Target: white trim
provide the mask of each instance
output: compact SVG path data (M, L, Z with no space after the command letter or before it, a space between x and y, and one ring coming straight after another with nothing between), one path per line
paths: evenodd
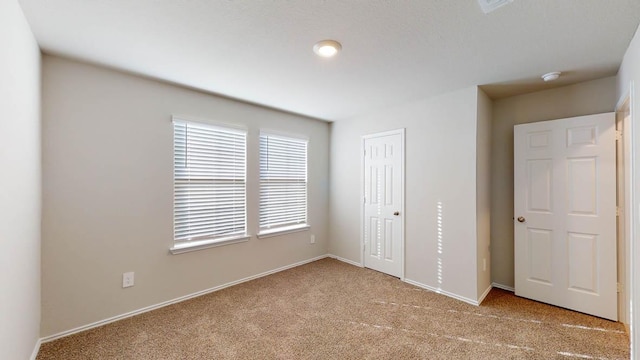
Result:
M360 152L359 156L360 156L360 198L360 211L361 213L359 217L360 222L359 233L360 231L359 237L360 249L359 254L360 258L360 262L364 268L365 238L364 239L365 234L364 228L365 224L365 189L365 159L366 155L365 146L365 138L361 136Z
M399 130L401 137L401 164L402 168L401 191L401 225L402 223L401 230L402 237L401 242L401 255L402 263L400 280L404 282L405 276L405 242L406 212L405 203L406 175L406 128L403 128Z
M406 127L398 129L375 133L361 136L360 157L361 155L360 184L360 234L360 242L361 246L360 257L360 262L364 268L365 260L364 254L365 250L364 228L365 224L364 215L365 217L364 203L365 159L365 143L367 139L399 134L401 137L401 157L400 161L401 167L401 179L400 184L401 188L400 205L401 222L400 257L401 265L400 280L405 281L405 230L406 225L405 193L406 171L406 145L405 141L406 135Z
M400 129L396 129L372 134L363 135L361 139L369 139L373 138L389 136L389 135L402 134L404 135L405 131L406 128L398 128Z
M623 123L623 143L628 144L629 148L624 150L625 182L625 192L624 196L625 206L623 213L625 224L623 234L627 237L629 248L626 258L629 262L626 266L629 270L629 276L626 280L629 288L623 289L628 293L629 299L628 308L630 324L624 324L626 329L629 334L631 359L635 359L640 351L640 336L638 325L640 321L640 313L636 309L640 300L640 279L636 274L640 260L640 252L636 249L638 233L637 229L640 225L640 221L637 210L640 210L640 205L638 197L638 187L637 183L639 174L635 173L639 167L637 153L639 148L640 138L636 127L638 126L635 112L635 82L630 80L628 89L617 101L615 109L616 113L620 111L628 100L629 116L629 121Z
M309 142L310 138L306 135L295 133L290 133L285 131L266 129L262 129L261 127L259 134L259 136L273 136L277 138L291 138L304 141Z
M310 229L310 225L306 224L298 224L300 225L295 225L266 230L261 231L257 234L257 238L261 239L273 237L297 232L306 231Z
M342 262L355 266L362 268L364 267L362 263L359 263L355 261L340 257L332 254L330 254L326 255L330 258L335 259Z
M624 208L618 208L621 213L617 219L618 231L618 235L617 244L622 243L624 250L623 256L624 264L623 272L625 281L622 285L622 291L617 295L622 297L622 301L625 307L618 309L619 315L619 321L623 323L628 334L631 334L630 325L631 319L632 277L631 273L632 253L631 247L632 237L632 219L633 207L631 195L633 186L632 161L633 157L632 150L632 127L631 106L632 102L631 95L631 85L627 92L619 99L615 109L616 119L616 128L621 125L622 155L622 180L620 177L620 168L617 168L617 183L618 187L621 180L623 184L622 192ZM620 119L620 115L625 115L629 115ZM618 262L618 269L620 269L620 263Z
M221 127L226 130L226 128L230 128L232 130L241 131L248 135L249 130L247 126L235 123L230 123L218 121L206 118L190 116L188 115L172 114L171 121L172 123L176 121L183 122L188 122L210 126L219 128Z
M638 172L640 168L638 153L640 149L640 130L637 128L639 119L636 114L635 93L635 84L633 80L629 83L629 94L630 124L631 140L630 144L631 148L631 181L630 194L626 194L627 198L632 204L629 216L631 220L630 225L631 238L630 239L630 280L629 278L630 289L627 290L630 292L630 341L631 359L639 358L640 348L640 306L640 277L637 273L640 269L640 252L637 246L638 236L638 229L640 229L640 219L638 218L640 209L640 196L637 184L640 180Z
M197 241L179 243L170 248L169 250L173 255L189 252L215 247L233 244L242 242L246 242L250 240L251 236L249 235L241 235L237 236L231 237Z
M515 288L510 286L508 286L501 284L493 282L491 285L492 287L515 293Z
M426 285L409 279L402 280L407 283L415 286L421 288L440 294L444 295L449 297L472 305L479 306L480 302L449 292Z
M484 292L479 298L478 301L478 305L480 305L493 288L492 285L489 285L487 289Z
M217 291L236 285L263 277L306 264L326 258L327 254L298 262L261 273L204 290L163 302L102 320L65 331L45 337L40 339L41 343L45 343L78 333L87 330L111 323L120 320L131 317L177 303L181 302Z
M42 339L39 339L37 340L32 353L29 359L32 360L36 360L37 356L39 352L40 347L42 343Z

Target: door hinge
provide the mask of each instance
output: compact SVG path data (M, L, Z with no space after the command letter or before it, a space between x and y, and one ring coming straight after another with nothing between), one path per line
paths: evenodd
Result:
M616 130L615 133L615 140L618 141L622 140L622 137L623 135L621 130Z
M623 292L623 285L621 283L617 283L617 292L619 293Z
M622 210L620 207L616 207L616 215L617 217L621 216Z

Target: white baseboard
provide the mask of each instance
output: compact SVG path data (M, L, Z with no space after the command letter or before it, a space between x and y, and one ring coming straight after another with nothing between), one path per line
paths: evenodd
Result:
M415 281L408 279L404 279L403 281L409 284L431 291L440 294L468 303L472 305L478 306L479 302L475 300L470 299L444 290L435 288Z
M326 255L330 258L332 258L340 261L352 265L359 267L363 267L363 265L361 263L357 262L344 258L331 254Z
M42 341L42 339L39 339L37 340L32 353L30 357L30 360L36 360Z
M320 256L281 267L258 274L224 284L211 288L190 294L170 300L146 307L119 315L82 326L42 338L39 341L38 348L40 343L45 343L74 334L111 323L120 320L131 317L177 303L181 302L239 284L253 280L279 272L306 264L323 259L330 256L326 254ZM37 351L34 353L37 355Z
M492 282L492 287L504 290L506 291L515 292L515 289L512 287L500 284L494 282L493 284Z
M489 286L485 291L479 298L478 301L478 305L480 305L484 300L488 294L489 294L493 287L494 286L490 285Z

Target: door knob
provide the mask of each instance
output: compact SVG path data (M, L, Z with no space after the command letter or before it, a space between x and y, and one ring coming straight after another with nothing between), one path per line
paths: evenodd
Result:
M527 220L523 217L521 216L517 218L517 221L521 223L523 223Z
M399 216L400 213L397 211L396 211L392 214L395 216Z

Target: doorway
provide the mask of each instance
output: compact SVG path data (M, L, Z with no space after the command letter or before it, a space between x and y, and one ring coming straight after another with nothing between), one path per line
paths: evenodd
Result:
M363 136L362 141L362 182L363 204L362 216L363 242L363 263L365 267L375 270L403 279L404 275L404 183L405 179L404 166L404 147L405 129L391 131Z
M514 126L514 155L515 271L515 289L516 295L617 321L616 186L616 172L615 117L613 113L601 114L519 125Z

